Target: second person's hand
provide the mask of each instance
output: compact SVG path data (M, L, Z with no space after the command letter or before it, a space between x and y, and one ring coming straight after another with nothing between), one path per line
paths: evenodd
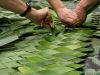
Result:
M75 27L79 26L85 21L86 17L86 13L82 8L78 7L77 6L75 10L66 9L68 8L65 7L63 8L59 8L57 11L58 16L61 21L68 27Z
M74 10L74 11L77 15L80 21L80 24L83 24L85 21L87 16L86 11L84 8L78 5L77 5L75 9Z
M71 27L76 27L74 26L79 25L79 23L75 23L76 20L79 19L78 14L76 12L66 8L65 6L64 8L60 8L56 11L59 18L66 26Z

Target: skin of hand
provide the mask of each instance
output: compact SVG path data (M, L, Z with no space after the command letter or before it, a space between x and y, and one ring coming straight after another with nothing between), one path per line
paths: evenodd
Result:
M62 0L48 0L48 2L52 5L56 12L59 18L65 25L69 27L73 27L80 26L86 19L87 15L87 11L99 1L95 0L80 0L80 1L74 10L67 9L61 1Z
M33 22L37 24L40 24L40 26L42 22L46 17L49 12L49 11L48 7L45 7L45 8L38 10L31 9L33 10L27 14L26 17L27 18L31 20ZM34 15L34 13L35 13L35 14Z
M80 20L80 24L83 24L85 21L87 17L87 11L83 8L81 6L77 6L74 10L74 11L77 15L79 20Z
M85 21L87 17L87 11L97 4L99 1L97 0L80 0L80 2L79 2L74 10L74 11L78 16L79 19L81 23L79 24L83 24Z
M62 22L63 23L67 26L70 27L74 27L79 25L79 23L75 23L73 22L77 19L79 19L78 14L75 12L77 11L71 10L64 6L66 5L62 4L64 3L60 1L62 0L48 0L48 1L55 10L58 16L58 17Z
M37 24L41 25L41 27L49 28L48 27L48 23L47 22L51 23L50 24L50 27L53 28L55 27L54 21L53 21L51 13L49 12L49 8L47 7L44 8L39 10L34 10L34 9L29 13L26 15L26 18L30 19L32 22ZM33 14L35 11L36 14L35 15Z
M57 10L57 14L59 18L66 26L71 27L75 27L79 25L79 23L77 24L74 23L74 20L79 19L80 19L78 13L80 13L75 10L72 10L68 9L65 7L63 8L59 8L59 10Z
M79 2L74 10L74 11L77 15L81 23L79 24L83 24L85 22L87 15L87 11L93 7L98 1L96 0L80 0L80 2Z
M26 3L22 0L0 0L0 6L4 8L9 10L18 14L21 14L26 11L27 7ZM43 26L44 23L41 21L45 20L48 15L49 11L48 7L45 7L45 8L38 10L37 10L34 8L30 9L32 10L28 12L25 17L32 21L33 22L37 24L41 25L41 22Z

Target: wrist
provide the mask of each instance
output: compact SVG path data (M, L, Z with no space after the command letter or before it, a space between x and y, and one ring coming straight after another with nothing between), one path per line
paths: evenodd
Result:
M68 9L65 7L58 7L60 8L56 9L56 13L58 13L64 10L64 9Z
M89 0L91 1L87 0L81 0L79 4L78 3L77 8L79 8L85 11L87 11L98 1L96 0Z
M20 14L20 16L27 17L28 18L32 16L34 17L38 15L38 14L37 10L33 8L27 3L26 2L26 6L27 6L23 13Z
M25 17L29 19L32 18L36 19L38 15L38 13L36 9L32 8L30 12L27 13Z
M24 12L19 15L21 16L26 16L28 12L30 12L32 8L27 2L26 5L27 6L25 11Z
M87 8L81 5L77 5L75 9L79 11L82 11L87 12Z

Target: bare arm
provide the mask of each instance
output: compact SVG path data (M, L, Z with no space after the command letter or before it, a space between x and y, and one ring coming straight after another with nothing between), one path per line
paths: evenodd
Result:
M75 9L76 14L78 15L79 19L81 22L82 23L84 23L86 19L88 13L90 13L93 7L99 5L96 3L100 3L100 0L80 0L80 1L77 5Z
M77 6L81 7L82 8L87 11L93 7L97 2L100 2L100 0L81 0Z
M48 1L51 5L56 11L60 9L58 8L64 8L65 7L63 3L62 4L61 0L48 0Z
M71 26L76 26L77 25L78 26L83 23L86 19L87 13L88 10L94 6L95 6L95 4L100 2L100 0L80 0L80 2L79 2L74 10L71 10L65 7L63 3L62 4L61 0L48 0L48 2L52 5L56 12L60 20L68 26L70 27Z
M96 4L98 2L100 2L100 0L81 0L77 6L79 6L85 9L86 10L90 9L90 8ZM48 0L48 1L53 7L56 11L60 9L58 8L64 8L65 7L63 3L62 4L61 0Z
M59 18L66 26L71 27L73 27L71 26L75 23L72 22L78 18L77 14L73 11L69 9L63 4L61 0L48 0L48 1L55 10Z
M26 4L22 1L24 0L0 0L0 6L4 8L19 14L22 14L27 8ZM35 11L36 13L36 9L32 9L33 12L34 10L34 15L36 15Z
M14 12L18 14L22 14L26 11L27 7L26 3L22 0L0 0L0 6L4 8ZM38 24L42 24L41 23L44 19L46 16L48 12L48 8L47 7L39 10L34 9L36 8L32 8L31 11L28 12L25 16L25 17L29 19L33 22Z

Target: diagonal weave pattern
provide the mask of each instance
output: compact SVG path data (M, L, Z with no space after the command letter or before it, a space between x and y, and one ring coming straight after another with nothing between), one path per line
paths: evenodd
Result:
M94 50L91 45L91 42L92 36L100 37L99 26L99 19L94 23L93 24L93 28L91 24L90 23L88 27L86 23L87 28L79 28L72 30L66 30L68 31L64 33L60 33L57 37L49 35L50 33L50 31L49 30L44 28L44 29L38 26L37 26L24 18L18 16L11 12L0 9L3 11L0 11L0 74L5 75L84 75L84 72L83 67L84 69L86 59L90 53L94 51ZM47 2L40 2L39 0L32 0L33 2L35 1L36 3L37 8L39 8L43 7L47 5ZM62 25L57 18L57 16L54 11L50 11L53 13L53 17L56 23L58 29L61 30L59 25ZM94 27L97 27L98 31L93 29L95 28ZM72 2L68 5L71 6ZM31 0L29 0L30 3L32 3ZM95 34L93 33L96 31L97 31ZM97 14L98 18L100 17ZM67 3L65 2L65 4L69 4ZM99 75L99 73L96 74ZM89 20L91 17L90 15L90 17ZM76 1L78 0L74 0Z

